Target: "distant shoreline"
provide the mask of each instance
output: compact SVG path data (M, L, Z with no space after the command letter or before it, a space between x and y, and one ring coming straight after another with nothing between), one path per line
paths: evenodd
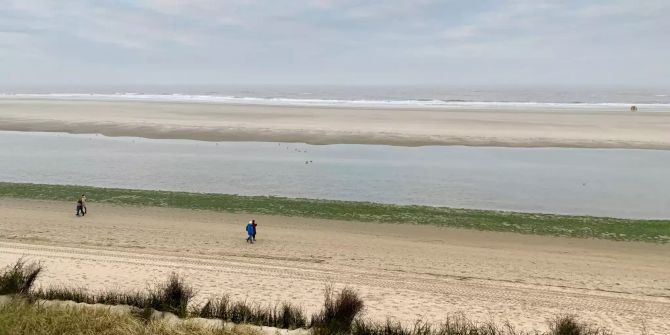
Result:
M539 111L535 109L517 109L499 111L494 109L416 108L397 107L391 108L368 107L265 105L189 102L63 100L47 99L4 99L0 100L0 130L78 133L97 133L109 136L128 136L158 139L187 139L207 141L248 141L289 142L313 144L375 144L401 146L451 145L511 147L554 147L648 149L670 150L670 113L581 110Z
M649 112L670 112L670 102L625 102L563 101L481 100L459 99L400 99L396 98L382 99L369 99L355 98L351 99L333 98L321 98L271 97L197 94L158 94L124 93L106 94L92 93L0 93L0 100L78 101L172 103L189 103L231 105L290 107L366 108L383 109L424 109L513 110L520 108L537 111L541 111L547 109L569 111L583 110L600 111L628 111L632 105L638 107L640 111Z

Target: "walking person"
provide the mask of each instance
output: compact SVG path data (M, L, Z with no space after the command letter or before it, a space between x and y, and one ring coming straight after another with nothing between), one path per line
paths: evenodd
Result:
M253 241L256 241L257 223L256 225L255 219L251 219L253 220L251 221L253 226Z
M76 216L80 216L80 214L83 215L83 209L82 200L81 198L77 200L76 207Z
M82 216L84 216L87 212L86 201L86 197L83 193L80 199L82 212Z
M254 234L254 227L252 222L251 221L247 224L246 229L248 236L246 240L248 244L249 243L253 244L254 242L253 236Z

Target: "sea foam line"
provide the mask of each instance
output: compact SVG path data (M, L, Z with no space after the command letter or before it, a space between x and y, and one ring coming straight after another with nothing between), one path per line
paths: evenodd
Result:
M27 94L23 93L11 94L0 94L1 99L19 98L24 99L33 99L101 100L138 101L220 103L229 104L307 106L378 107L400 107L439 108L468 108L475 109L479 108L486 109L496 108L505 109L523 108L578 109L622 109L627 110L631 105L635 105L639 108L648 111L670 111L670 104L664 103L581 103L528 102L496 101L429 100L354 100L332 99L304 99L269 97L271 98L206 95L168 94L152 94L130 93L101 94L65 93L35 94Z

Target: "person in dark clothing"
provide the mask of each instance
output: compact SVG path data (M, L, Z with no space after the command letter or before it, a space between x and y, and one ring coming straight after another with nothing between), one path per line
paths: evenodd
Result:
M255 241L256 239L257 225L255 221L255 219L251 221L253 226L253 240Z
M76 216L85 216L86 212L86 198L84 194L82 194L82 196L78 199L76 207Z
M246 231L248 235L247 240L246 238L247 243L254 243L253 237L254 233L254 228L252 222L251 221L247 224L246 228Z
M80 199L82 212L82 216L86 214L87 213L86 198L86 197L83 193Z
M82 201L80 198L77 202L76 207L76 216L80 216L81 213L82 217L84 215Z

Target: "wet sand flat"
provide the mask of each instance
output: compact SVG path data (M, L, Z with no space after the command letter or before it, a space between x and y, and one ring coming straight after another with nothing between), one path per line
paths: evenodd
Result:
M546 110L528 109L496 111L491 109L387 108L242 105L215 103L171 102L11 99L0 99L0 130L31 131L52 131L76 133L100 133L112 136L130 136L154 138L190 139L210 141L244 141L299 142L314 144L382 144L408 146L431 145L507 146L512 147L564 147L670 149L670 113L591 110Z
M203 211L89 204L89 216L75 218L73 203L8 199L0 199L0 265L9 264L20 257L43 261L46 271L38 284L64 284L98 290L108 288L141 288L173 271L180 273L198 290L198 300L228 292L235 298L264 302L287 300L304 305L308 312L315 311L321 302L324 284L350 285L360 292L367 304L367 316L378 319L393 317L408 323L420 318L437 321L452 313L462 313L479 321L506 320L523 329L545 329L547 320L559 314L572 313L613 330L615 334L641 333L643 327L651 334L670 334L670 245L560 238L474 231L422 226L347 222L291 217L233 214ZM258 242L252 246L245 243L244 224L253 216L259 223Z

